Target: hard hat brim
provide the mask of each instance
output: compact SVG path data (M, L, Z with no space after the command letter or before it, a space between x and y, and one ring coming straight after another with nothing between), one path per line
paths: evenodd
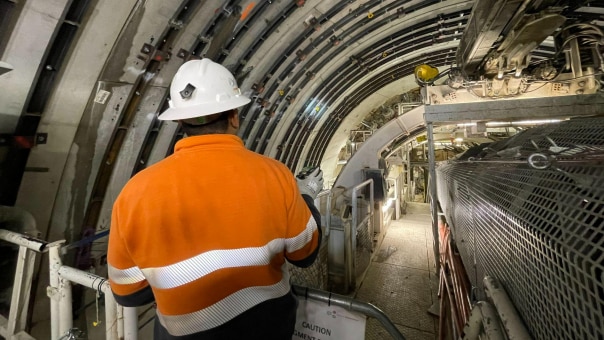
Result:
M215 114L244 106L251 102L251 99L242 95L240 95L233 99L223 103L218 102L212 103L205 103L186 107L172 108L168 109L158 116L158 120L179 120L205 116Z

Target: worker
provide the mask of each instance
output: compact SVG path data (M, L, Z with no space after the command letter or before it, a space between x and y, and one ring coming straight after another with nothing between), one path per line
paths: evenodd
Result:
M178 121L187 137L177 142L172 155L136 174L124 187L114 202L108 248L108 267L110 284L117 302L124 306L140 306L155 302L157 308L154 329L154 339L292 339L298 302L291 291L287 263L303 268L312 265L317 255L321 240L320 215L313 202L323 185L322 171L318 169L297 179L287 167L278 161L247 150L237 134L239 125L238 108L249 103L250 99L242 94L233 76L225 67L208 59L187 61L179 69L171 82L169 108L159 116L160 120Z

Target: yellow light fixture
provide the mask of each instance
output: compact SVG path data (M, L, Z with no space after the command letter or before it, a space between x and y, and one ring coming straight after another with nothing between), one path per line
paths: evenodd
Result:
M423 65L416 66L414 71L416 79L420 82L425 83L426 83L435 78L439 75L439 71L437 68L427 64L421 64Z

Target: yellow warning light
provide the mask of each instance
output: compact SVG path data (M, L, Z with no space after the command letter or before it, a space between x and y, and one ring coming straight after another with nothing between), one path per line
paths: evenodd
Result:
M427 64L421 64L423 65L416 66L415 69L415 75L416 79L420 82L426 83L438 76L439 72L437 68Z
M417 143L421 143L427 140L427 136L425 135L421 135L417 137L416 136L416 141Z

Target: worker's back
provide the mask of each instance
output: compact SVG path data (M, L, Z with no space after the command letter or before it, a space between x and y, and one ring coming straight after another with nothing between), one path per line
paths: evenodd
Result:
M240 139L234 135L212 134L186 138L178 142L173 155L136 175L126 186L115 202L110 240L113 244L108 255L112 288L116 294L131 297L150 284L158 307L158 317L163 327L156 326L156 334L189 335L207 335L227 329L246 327L262 329L268 321L276 329L291 322L295 301L291 296L284 256L293 263L303 266L311 263L318 247L319 237L316 222L297 188L296 181L287 167L277 161L246 150ZM229 321L228 327L218 327Z

